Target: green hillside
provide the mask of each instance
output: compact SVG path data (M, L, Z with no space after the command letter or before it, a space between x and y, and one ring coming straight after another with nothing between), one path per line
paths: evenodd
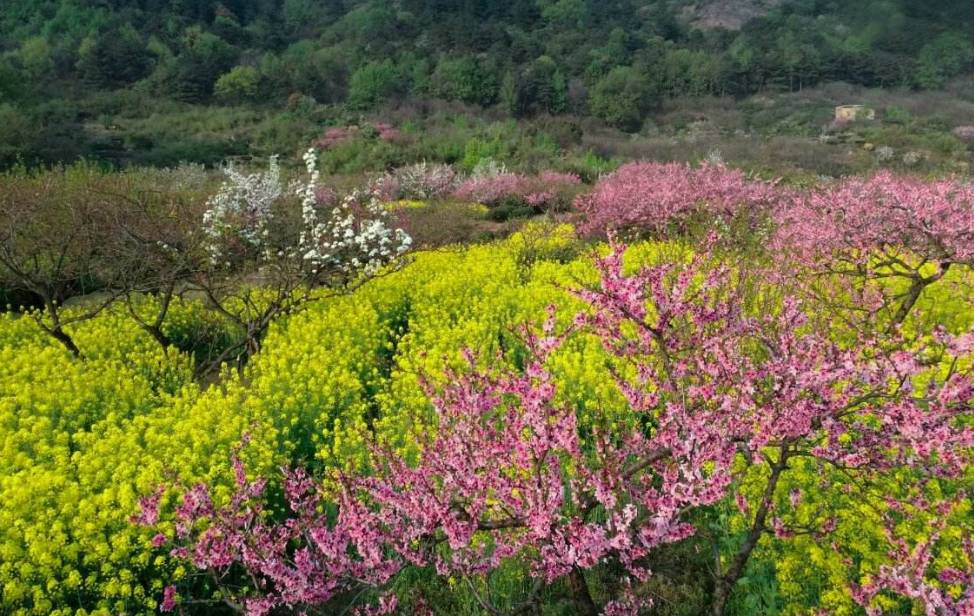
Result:
M401 0L396 2L317 0L129 0L5 0L0 16L0 164L70 160L83 156L116 162L170 163L181 159L214 162L225 156L296 145L320 126L372 110L438 100L492 109L494 114L523 118L542 114L588 116L625 131L637 131L665 99L708 95L740 97L767 90L796 91L824 82L841 81L872 87L938 89L955 77L969 72L974 62L974 9L969 2L764 0L725 2L658 0ZM157 127L173 123L195 133L220 132L219 145L189 147L175 139L160 150L160 130L118 130L134 118ZM235 127L260 125L257 136L235 137ZM267 114L290 113L305 117L268 121Z

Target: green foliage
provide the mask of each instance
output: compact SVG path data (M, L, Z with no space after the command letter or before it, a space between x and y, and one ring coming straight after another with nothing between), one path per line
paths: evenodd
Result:
M12 65L10 56L0 56L0 102L5 102L14 100L22 94L22 77L18 70Z
M12 165L17 161L18 155L26 149L31 142L33 127L28 117L11 104L7 103L0 103L0 167Z
M270 88L271 92L299 92L309 95L322 102L336 102L345 98L348 78L347 71L348 59L343 49L332 47L318 48L310 41L300 41L290 46L278 57L271 53L264 54L260 62L260 70L263 80Z
M442 109L458 109L429 98L483 106L518 119L569 113L594 118L627 131L654 126L645 121L671 99L718 97L737 100L766 91L806 92L810 86L839 81L870 87L942 88L949 83L958 87L974 61L974 18L969 3L947 0L932 11L907 0L831 3L795 0L766 4L739 28L711 29L705 4L626 0L520 0L502 3L407 0L400 4L367 0L336 1L283 0L279 2L116 0L91 4L69 0L6 0L0 20L0 103L11 103L32 129L31 138L5 141L2 165L9 166L17 155L30 164L51 164L90 156L118 165L177 160L182 156L215 165L223 155L300 150L316 137L313 124L336 119L352 124L362 112L399 108L402 115L435 116ZM174 102L210 107L221 104L244 106L269 119L255 132L270 141L241 141L236 129L221 137L148 144L151 154L141 153L147 135L132 133L131 124L177 123L185 110ZM719 127L725 134L740 130L815 137L827 119L803 113L766 122L761 116L784 113L784 105L763 110L750 126ZM807 154L820 163L799 166L827 174L870 168L869 157ZM437 160L456 161L458 145L471 137L463 133L445 143ZM630 157L675 155L650 144ZM766 166L779 152L746 157L748 163ZM594 148L607 159L628 147L603 147ZM921 170L960 171L937 160ZM850 90L841 90L828 107L854 97ZM119 101L110 112L101 108L108 97ZM590 134L600 132L598 124L580 122ZM285 108L299 113L279 119L273 116ZM196 115L222 114L217 107ZM564 149L564 136L550 135Z
M642 75L636 70L630 67L616 67L597 83L592 92L590 106L593 115L622 130L633 132L640 128L644 115L653 102L650 86Z
M883 116L885 121L892 124L905 124L910 121L911 117L910 113L901 107L897 106L889 106L884 111Z
M260 75L256 68L248 66L237 66L219 78L214 87L214 93L219 99L231 103L239 103L253 100L257 96L260 83Z
M38 81L50 78L55 67L51 48L47 40L43 37L34 37L25 41L20 47L18 54L18 58L28 76L33 80Z
M303 38L307 35L313 35L315 28L321 25L330 14L329 4L313 0L284 0L282 9L284 24L290 31Z
M542 17L551 22L569 27L584 27L589 14L589 4L583 0L543 0L539 3L542 8Z
M567 110L567 80L555 61L550 56L541 56L513 76L509 77L502 94L504 104L512 115L521 116L539 113L557 114Z
M430 80L430 94L449 100L457 100L486 106L494 102L497 94L497 86L495 74L488 70L475 58L469 56L458 58L445 58L439 62Z
M404 81L398 69L389 59L382 62L375 62L364 65L352 74L349 86L348 103L354 109L369 109L391 98L402 91Z
M102 87L111 87L133 83L143 78L148 74L151 64L151 55L138 33L130 24L117 28L113 28L98 32L85 38L79 46L77 68L82 77Z
M461 165L466 171L471 172L483 161L491 160L503 162L507 153L501 140L495 135L493 139L476 138L470 139L464 146L463 157Z
M52 63L59 74L86 76L100 87L129 83L144 76L146 43L154 38L169 47L174 59L191 56L182 71L209 73L200 57L218 53L210 42L205 52L179 38L201 30L256 57L303 42L311 45L307 58L320 49L337 48L360 65L392 59L398 65L407 54L434 65L439 56L459 65L472 56L489 66L510 70L516 88L531 90L531 80L541 77L535 59L546 56L554 61L565 82L578 77L593 83L615 68L643 57L645 78L664 77L666 91L687 94L730 92L745 93L769 85L786 85L793 90L829 78L871 85L913 83L922 87L935 87L968 65L971 7L955 0L946 3L940 11L921 10L906 0L880 0L850 4L830 4L792 0L756 16L744 29L719 33L694 27L695 9L663 2L640 3L633 0L527 0L495 6L481 2L444 4L411 0L398 11L386 3L364 0L343 3L285 0L281 4L229 2L218 5L200 2L157 3L123 0L106 5L76 3L66 0L8 0L0 26L0 38L6 49L17 49L33 78L48 80ZM459 100L492 101L501 94L498 70L490 94L460 95ZM454 66L443 69L452 74L469 74L469 67ZM127 52L133 53L129 67L117 62ZM226 66L201 87L204 93ZM112 65L122 69L115 78L107 69ZM283 89L274 94L283 98L290 93ZM538 109L551 109L541 100Z
M935 88L942 87L948 79L969 70L974 62L974 47L968 39L949 31L939 36L925 45L920 51L916 79L916 84L923 88Z
M178 100L195 101L203 100L211 95L216 80L233 66L238 54L235 48L217 35L197 29L190 29L184 35L182 41L183 53L161 64L157 70L160 74L154 76L160 90Z
M687 94L694 96L699 96L716 91L715 85L718 80L718 67L714 56L703 51L697 51L686 49L673 49L667 53L663 61L662 72L662 90L669 95Z

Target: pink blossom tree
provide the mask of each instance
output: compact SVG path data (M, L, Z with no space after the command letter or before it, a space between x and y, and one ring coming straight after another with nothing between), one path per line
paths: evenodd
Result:
M766 215L781 196L781 190L768 183L751 180L743 172L715 164L705 163L698 167L682 163L633 162L625 165L599 182L592 193L579 198L575 204L584 217L580 228L584 233L602 234L634 231L644 233L659 234L683 228L693 216L703 215L712 218L721 218L726 222L745 213L755 220Z
M655 549L693 536L692 512L733 497L747 518L747 530L739 549L716 565L711 613L720 616L762 536L789 537L783 501L795 507L801 493L781 494L792 461L802 457L865 483L902 468L917 468L924 477L960 478L969 461L974 432L963 423L974 397L974 382L948 360L946 373L932 380L929 353L921 356L864 339L845 349L808 329L800 303L787 299L780 309L753 316L744 307L741 275L711 264L706 253L688 263L647 266L630 275L623 272L623 246L597 261L602 277L598 287L577 291L591 305L566 332L556 333L553 313L539 334L525 333L528 356L523 370L476 370L451 376L447 388L431 396L438 426L426 436L417 459L405 458L389 446L375 445L370 474L334 476L339 488L326 495L303 471L285 473L284 487L291 513L279 522L264 514L264 480L250 481L237 462L237 492L227 506L215 507L204 485L187 491L176 514L176 536L158 538L158 544L175 541L173 552L214 577L229 602L252 615L280 608L298 611L324 606L369 587L384 591L406 566L429 567L439 575L469 578L490 573L512 558L527 564L538 589L564 579L574 591L576 613L636 614L651 601L644 591ZM556 385L545 361L578 328L598 335L609 352L611 370L627 403L625 412L590 416L583 427L575 408L558 402ZM612 596L596 598L589 590L585 572L608 563L625 573ZM943 357L971 352L971 338L955 339L942 335L934 351ZM145 523L158 521L158 497L149 497L141 517ZM750 503L739 485L744 476L761 487ZM251 582L247 593L228 583L240 575ZM489 596L476 595L487 612L498 613ZM395 610L393 597L383 594L379 609ZM817 532L828 535L831 526L824 520Z
M742 307L744 280L734 281L728 268L720 267L703 272L699 264L670 275L671 266L646 268L631 276L623 274L621 253L618 249L601 263L602 288L582 294L594 307L593 327L614 354L638 367L635 383L621 383L633 409L688 406L685 414L717 426L726 446L737 451L739 464L730 486L738 505L749 522L745 538L735 555L717 564L712 610L715 615L723 614L733 588L763 535L786 539L797 531L828 535L835 521L824 517L817 529L791 529L784 521L787 505L796 508L801 494L780 494L792 460L805 459L824 472L838 471L861 487L903 467L917 469L922 477L960 478L969 463L974 434L964 423L974 398L974 384L969 373L959 373L949 358L970 354L974 340L970 334L955 338L940 332L933 348L911 353L888 337L880 340L863 337L847 349L810 330L800 302L786 298L781 309L750 317ZM749 503L736 481L759 477L758 499ZM940 381L929 379L931 356L953 366ZM926 391L916 391L915 381L927 380ZM676 277L668 288L667 275Z
M776 211L776 234L772 243L781 255L795 257L804 268L811 266L812 271L834 273L860 280L893 280L902 282L887 289L871 287L871 291L883 294L870 301L858 301L879 308L891 308L891 324L895 327L906 319L927 287L941 280L953 266L974 264L974 185L958 179L927 180L883 171L870 178L850 178L833 185L785 200Z
M507 202L516 202L530 206L540 211L566 207L574 197L582 181L577 175L547 170L535 176L523 175L504 171L498 174L482 175L475 175L460 183L454 192L456 198L465 201L480 203L492 208Z

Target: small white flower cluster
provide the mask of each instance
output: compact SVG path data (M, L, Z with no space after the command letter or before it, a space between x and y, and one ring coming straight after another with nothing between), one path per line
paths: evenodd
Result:
M273 206L283 191L280 179L280 172L277 157L272 156L267 171L245 175L229 163L223 170L226 178L219 191L208 200L202 223L203 230L207 238L207 248L214 265L224 257L222 246L228 233L233 233L249 245L259 248L268 237L268 225L273 216Z
M155 243L162 251L167 252L174 255L179 255L179 249L161 240L160 240Z
M903 163L908 166L914 166L925 160L927 156L924 152L916 151L909 151L903 154L902 159Z
M409 199L430 200L449 194L458 186L460 178L456 172L450 165L442 164L430 164L425 161L397 169L393 175L399 187L400 196Z
M303 182L297 182L290 187L301 202L301 226L296 245L271 247L268 228L274 216L274 207L282 195L280 172L276 157L272 158L267 172L246 175L229 166L224 170L227 178L219 192L208 201L208 208L203 217L203 226L210 258L215 265L229 261L225 242L239 238L245 247L255 249L258 260L270 262L276 259L302 258L308 273L314 276L327 272L336 272L346 275L360 272L370 275L409 249L413 240L404 231L390 227L388 213L373 191L356 191L349 195L337 206L324 213L319 211L316 194L320 179L315 152L312 148L303 156L308 176Z
M393 229L389 224L389 216L375 192L354 191L345 197L342 202L328 213L326 219L320 220L316 207L315 190L319 177L314 149L303 155L309 178L307 184L296 187L296 193L302 200L302 216L304 227L300 237L300 251L315 273L328 269L347 274L360 271L368 275L373 274L384 265L407 251L412 243L411 237L400 228ZM360 209L364 217L356 216L356 209Z
M309 149L303 157L308 175L308 181L303 185L298 185L296 192L302 201L302 219L306 228L314 227L317 223L317 215L315 207L317 202L316 194L316 190L320 177L320 173L317 168L317 157L314 149Z

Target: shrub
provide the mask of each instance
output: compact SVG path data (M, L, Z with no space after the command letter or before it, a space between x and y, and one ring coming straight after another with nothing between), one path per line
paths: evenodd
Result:
M475 58L467 56L453 59L445 58L438 63L431 79L431 93L435 96L450 100L456 100L486 106L492 104L497 98L498 86L496 76L490 71L485 69L479 61Z
M260 76L258 70L249 66L237 66L217 80L214 87L214 94L220 99L230 103L238 103L250 101L256 97L260 83Z
M315 147L327 150L341 144L346 143L354 139L358 136L360 131L358 127L353 126L347 127L334 127L326 129L323 135L314 143Z
M388 99L403 89L403 80L397 67L389 59L382 62L374 62L364 65L352 74L349 84L348 99L348 105L354 109L369 109Z
M633 132L640 130L644 116L654 102L650 84L643 74L631 67L616 67L596 84L591 94L590 107L593 115L622 130Z
M767 214L781 195L770 185L750 179L742 172L719 165L704 164L696 168L688 164L639 162L626 164L599 182L592 193L579 198L576 205L585 217L580 229L588 234L632 230L657 234L685 227L693 216L703 215L710 219L722 218L727 221L739 215L745 215L749 218L759 218Z
M540 261L551 261L559 263L568 263L576 259L581 253L583 249L582 243L578 238L574 229L571 225L546 222L531 222L512 235L509 241L510 249L514 252L516 261L521 268L529 268Z
M511 173L502 173L497 175L481 176L474 176L463 182L456 190L454 194L457 198L468 202L481 203L489 207L498 205L507 198L519 196L523 193L525 177Z
M443 164L431 164L423 162L402 167L375 178L371 181L371 185L384 201L413 200L427 201L445 197L453 191L460 178L451 166Z
M454 192L454 196L461 200L484 204L491 209L491 217L498 220L548 211L562 211L567 210L581 183L580 178L574 174L551 171L546 171L534 177L505 172L495 175L475 175L464 181Z
M486 217L489 212L485 206L451 201L436 201L419 208L411 208L397 212L401 224L415 241L417 247L433 248L482 242L506 236L511 230L487 222Z

